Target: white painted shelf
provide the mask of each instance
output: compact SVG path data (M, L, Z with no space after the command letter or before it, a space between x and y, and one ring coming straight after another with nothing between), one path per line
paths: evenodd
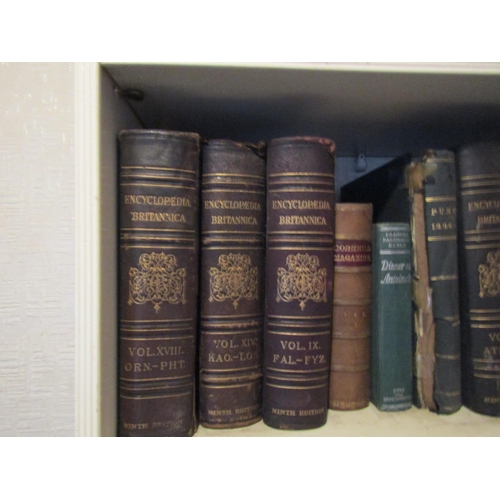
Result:
M440 436L455 437L463 436L478 437L500 436L500 419L477 414L463 407L454 415L440 415L424 410L413 407L403 412L381 412L371 403L366 409L350 412L342 412L329 410L328 421L323 427L305 431L291 431L277 430L269 427L261 421L251 426L239 429L217 430L200 427L195 437L328 437L436 437Z

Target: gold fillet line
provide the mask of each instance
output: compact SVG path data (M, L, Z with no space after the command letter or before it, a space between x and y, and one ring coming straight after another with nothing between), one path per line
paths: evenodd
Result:
M333 252L333 248L325 247L318 247L298 246L300 245L292 246L273 246L269 245L268 247L270 250L277 251L292 251L296 250L309 251L316 251Z
M471 315L470 319L472 320L470 321L498 321L500 320L500 316L479 316Z
M297 193L305 193L313 195L317 193L326 193L332 195L334 194L334 190L322 189L310 188L312 189L307 189L288 187L290 188L270 189L269 188L268 193L291 193L289 192ZM314 210L312 209L301 209L304 210ZM327 210L325 209L315 209L318 210ZM318 200L321 201L326 201L324 200ZM301 210L300 208L296 210ZM277 209L271 210L273 211ZM326 200L329 201L331 200Z
M427 239L432 242L435 241L456 241L457 239L456 235L452 235L448 236L429 236Z
M266 367L269 371L274 372L294 374L311 374L313 373L328 372L329 370L327 367L308 370L304 369L305 370L297 369L292 370L290 369L283 369L270 367ZM272 378L277 378L271 374L267 373L267 377ZM326 377L329 375L326 373L325 376Z
M186 396L190 396L193 394L190 392L186 392L184 393L175 394L171 395L151 396L129 396L121 395L120 393L119 397L123 399L139 400L148 399L157 399L174 398Z
M499 248L499 243L497 242L488 244L480 245L465 245L465 249L467 250L482 249L495 249Z
M128 166L120 166L120 169L148 169L164 171L179 172L188 174L196 175L196 172L193 170L179 169L168 167L155 166L141 165L142 166L136 165L132 165Z
M302 333L298 332L297 333L293 332L284 332L271 330L267 330L266 333L275 335L290 336L297 336L310 337L327 335L331 335L331 331L313 332Z
M259 381L257 380L251 380L253 381L244 382L240 384L215 385L213 385L206 381L202 381L200 385L205 388L216 389L222 389L231 388L244 387L250 385L254 385L255 383L259 383Z
M425 201L430 203L441 202L454 202L456 201L456 197L450 196L438 196L436 197L425 197Z
M194 323L190 324L177 326L167 326L155 328L135 328L130 325L120 325L120 331L129 332L137 332L135 333L143 332L147 333L151 332L172 331L186 330L190 330L194 329ZM157 325L152 325L155 326Z
M478 188L487 187L495 187L500 185L500 176L492 176L488 178L484 177L483 178L464 180L462 177L461 189L474 188L474 187Z
M271 328L272 327L278 328L278 329L282 328L293 329L311 329L328 328L330 331L331 325L331 319L327 322L309 322L305 321L300 323L296 322L292 322L280 321L281 322L273 321L267 321L267 327ZM322 331L321 329L317 331Z
M251 333L259 332L261 328L257 327L253 329L242 330L220 331L210 331L204 328L200 328L200 332L204 335L208 336L213 335L217 336L222 335L243 335ZM219 325L213 325L216 326L221 326Z
M464 233L467 234L476 234L480 235L480 234L499 233L500 231L500 229L496 229L492 228L493 229L487 229L479 230L475 229L471 230L465 230Z
M134 180L133 179L145 180L149 179L154 180L156 179L164 181L174 181L174 182L178 181L183 182L183 181L190 182L195 182L195 178L191 176L185 176L163 175L155 175L138 172L133 173L121 172L119 177L122 179Z
M315 386L299 387L295 386L293 387L278 385L269 383L265 384L270 387L282 389L297 390L308 390L322 388L327 386L329 384L313 385Z
M436 317L435 320L443 320L451 322L459 321L460 320L460 316L458 315L454 316L444 316L440 318Z
M470 309L470 313L473 314L477 313L479 314L484 313L488 314L493 314L500 313L500 309Z
M470 180L494 178L499 178L500 180L500 174L496 174L494 173L492 174L483 174L469 175L460 177L460 180Z
M333 184L327 180L326 181L322 179L316 180L311 179L304 182L302 179L277 179L275 180L271 180L269 183L270 186L281 186L279 185L288 186L292 186L294 185L302 187L306 185L308 186L313 185L323 186L323 187L327 188Z
M269 315L268 318L271 319L286 319L291 320L295 319L299 321L303 321L305 319L309 320L310 319L330 319L332 315L314 315L316 316L309 315L305 317L303 316L291 315L293 316L283 315Z
M185 229L164 229L156 228L140 227L142 228L136 227L130 228L126 227L122 227L118 229L121 231L136 231L165 232L169 232L190 233L196 233L196 231L195 230Z
M126 249L146 248L171 249L176 249L195 250L195 248L190 246L182 245L175 246L171 245L137 245L125 244L121 244L120 247Z
M260 369L260 365L249 365L241 368L237 368L217 369L213 368L207 369L202 369L199 373L203 376L217 376L214 374L221 373L229 373L238 372L251 371ZM259 378L263 377L259 373Z
M311 244L316 243L323 243L326 245L333 245L333 240L332 236L325 233L324 238L319 238L319 237L324 235L318 234L317 238L307 238L307 243ZM304 243L304 238L295 238L291 237L285 238L279 238L273 237L272 241L275 245L279 243L286 243L290 244L299 243Z
M266 324L279 327L281 326L301 328L330 328L332 320L332 315L328 316L324 316L316 319L313 323L310 318L316 318L313 316L307 316L303 318L298 318L294 316L284 317L276 319L276 316L269 317Z
M293 231L293 234L302 235L306 234L307 235L318 235L333 236L335 232L327 231ZM284 234L290 234L290 231L270 231L266 234L270 235L279 234L277 235Z
M262 249L262 246L214 246L210 245L210 250L258 250Z
M500 242L500 238L498 234L488 234L482 233L484 234L470 235L465 237L464 240L466 242L485 242L489 241L491 242L496 241Z
M248 174L232 173L206 173L201 175L203 176L201 177L214 177L241 178L262 179L265 177L261 176Z
M458 280L458 275L439 275L435 276L431 276L430 280L433 281L446 281L453 280L451 281Z
M329 374L325 374L325 375L318 377L309 378L309 377L306 379L298 377L284 377L270 376L269 374L268 378L272 378L273 380L288 381L288 380L293 381L300 381L309 382L325 380L329 378Z
M495 359L474 358L473 358L472 362L479 363L496 364L500 363L500 359L495 360ZM478 366L477 369L480 369Z
M146 323L144 322L152 323L156 323L163 322L167 323L182 322L186 322L193 323L194 319L190 317L186 317L188 318L168 319L153 319L155 320L149 319L140 320L130 319L121 319L120 322L133 323Z
M228 186L238 186L245 185L245 188L240 188L245 192L255 192L250 190L246 186L251 187L249 186L260 188L262 188L260 192L263 196L265 191L265 184L261 182L253 182L242 180L238 181L232 180L212 180L202 179L201 183L204 194L208 195L215 192L224 192L223 188L216 188L212 187L221 185Z
M169 377L159 378L137 379L131 379L122 377L118 377L120 381L132 382L134 383L141 384L144 382L151 382L169 380L179 380L191 378L191 375L186 375L184 376ZM160 388L154 387L146 389L142 388L131 388L126 390L155 390ZM183 384L184 387L188 387L192 385L192 381L187 384Z
M472 196L477 195L492 194L496 194L500 193L500 189L467 189L464 185L461 192L462 196Z
M204 251L206 252L219 250L220 248L231 249L236 251L239 249L247 249L254 250L259 252L265 249L264 241L256 238L243 238L239 239L235 238L211 238L212 241L208 242L205 241L205 237L202 237L202 246ZM244 247L237 245L239 241L247 243ZM231 244L233 245L226 245L223 247L217 246L222 243ZM253 245L248 245L248 243L255 243Z
M436 358L448 360L458 360L460 359L460 355L446 355L435 353Z
M500 374L496 375L490 375L480 374L474 373L473 377L476 378L493 379L500 379Z
M263 236L263 232L261 231L257 231L237 230L205 230L200 232L202 235L221 234L253 234L261 236Z
M500 328L500 324L472 324L472 320L471 323L470 327L473 329L489 329Z
M148 236L143 236L139 235L137 236L131 235L127 236L123 235L120 237L120 241L126 243L124 242L132 241L132 242L136 241L140 242L141 241L166 241L170 242L175 241L181 241L194 242L196 238L190 237L170 237Z
M257 319L257 320L261 318L261 314L257 313L258 314L254 314L232 315L219 315L201 316L202 320L207 318L210 319L231 319L231 320L236 318L239 319L244 318L253 319Z
M270 173L269 172L268 177L272 178L275 177L281 177L302 176L317 176L321 177L334 178L334 174L326 173L303 172L284 172L282 173Z
M190 339L194 340L195 336L193 332L193 334L188 336L165 337L144 337L146 338L138 337L131 337L120 335L120 340L135 341L174 341L181 340ZM135 330L136 334L139 330ZM149 330L141 330L147 332ZM131 331L133 330L128 330ZM156 330L151 330L154 331Z
M265 195L265 192L262 190L257 190L237 189L209 189L211 190L207 190L204 192L215 193L235 193L244 194L246 193ZM250 211L252 209L246 209ZM250 201L255 201L253 200L247 200ZM221 210L225 210L223 209L218 209ZM259 211L257 210L252 210L255 211ZM207 200L210 201L212 200Z
M148 183L138 183L122 182L119 186L127 186L138 187L140 186L145 187L168 188L175 188L180 190L197 190L197 187L193 186L182 185L176 184L170 184L154 183L156 184ZM161 194L157 194L157 196L162 196ZM127 193L122 193L125 194Z

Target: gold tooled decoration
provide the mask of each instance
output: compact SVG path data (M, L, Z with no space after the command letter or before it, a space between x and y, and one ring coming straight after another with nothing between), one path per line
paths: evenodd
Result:
M158 253L153 252L149 254L144 253L139 258L139 264L140 270L136 268L131 268L129 272L129 305L136 304L141 305L147 302L153 302L156 312L160 311L160 304L166 302L173 304L186 303L185 294L185 280L186 272L185 268L177 268L177 261L175 256L170 254Z
M258 267L251 267L251 258L247 255L229 253L231 254L220 254L218 261L219 268L215 267L211 267L209 271L210 277L210 302L216 301L221 302L228 299L232 300L234 308L237 309L240 299L254 300L258 299Z
M480 291L479 295L481 298L488 297L493 297L500 294L500 250L490 251L487 256L487 264L480 264L478 267Z
M300 254L288 255L286 259L288 270L282 268L278 268L277 273L278 277L277 284L277 301L291 302L298 299L302 311L305 309L307 300L312 300L315 302L326 302L326 287L327 275L326 268L320 268L319 259L316 255Z

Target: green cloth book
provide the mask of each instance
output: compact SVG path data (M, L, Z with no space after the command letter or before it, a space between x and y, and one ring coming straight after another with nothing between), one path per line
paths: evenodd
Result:
M371 360L371 401L381 411L397 411L409 409L412 405L412 301L411 278L411 246L410 225L406 223L377 223L373 225L372 284L372 331Z

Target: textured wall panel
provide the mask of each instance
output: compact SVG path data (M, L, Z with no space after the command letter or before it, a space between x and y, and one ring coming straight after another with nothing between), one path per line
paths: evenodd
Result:
M0 183L2 189L0 203L0 436L71 436L75 434L75 252L74 203L75 183L73 141L74 121L74 69L71 63L44 63L28 64L2 63L0 67Z

